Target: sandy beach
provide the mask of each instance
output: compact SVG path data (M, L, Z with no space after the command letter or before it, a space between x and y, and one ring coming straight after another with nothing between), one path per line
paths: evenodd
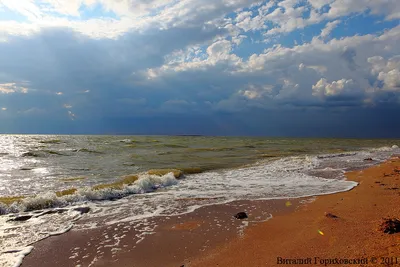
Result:
M384 233L380 228L384 218L400 218L399 202L400 194L400 157L394 157L384 163L367 169L350 172L346 174L348 180L356 181L360 184L351 191L312 198L260 201L238 201L221 205L202 207L194 212L180 216L155 218L156 231L144 231L145 226L132 225L127 222L91 230L79 230L79 221L76 228L63 235L51 237L37 243L33 251L24 260L22 266L189 266L294 266L303 259L303 266L324 266L327 259L331 259L330 265L340 266L346 260L351 260L354 266L385 266L400 265L400 233L390 234ZM250 218L243 220L235 220L232 215L240 211L246 211Z
M347 179L359 182L359 186L350 191L331 195L318 197L316 201L302 207L293 213L275 216L272 220L249 229L243 239L238 239L226 245L217 248L203 258L197 258L190 266L277 266L279 262L278 256L284 259L304 259L311 258L312 265L323 266L320 261L326 259L368 259L368 266L394 266L400 264L400 234L386 234L379 230L383 218L400 218L399 200L400 196L400 161L398 157L377 166L364 170L347 173ZM338 218L332 218L326 214L332 214ZM334 262L330 265L346 265ZM295 264L285 264L290 267ZM362 265L355 262L355 266ZM314 257L318 257L316 263Z

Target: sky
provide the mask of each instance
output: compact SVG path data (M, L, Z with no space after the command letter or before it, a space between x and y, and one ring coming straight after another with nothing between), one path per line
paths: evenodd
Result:
M400 5L398 0L274 0L265 1L243 0L0 0L0 133L117 134L180 134L333 137L400 137Z

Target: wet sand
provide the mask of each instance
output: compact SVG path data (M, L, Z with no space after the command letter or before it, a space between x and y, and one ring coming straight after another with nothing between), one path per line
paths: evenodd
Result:
M22 266L60 267L65 266L135 266L139 267L158 266L189 266L191 259L206 255L216 247L230 242L238 238L242 238L247 229L270 219L272 214L291 213L303 203L309 201L309 197L291 200L292 205L286 206L287 200L245 201L236 201L225 204L202 207L193 212L178 216L158 217L142 221L120 223L89 230L79 230L81 223L91 223L83 219L75 224L74 229L62 235L50 237L35 244L34 249L24 260ZM250 217L246 220L236 220L233 215L244 210ZM181 198L179 201L188 201Z
M397 257L400 266L400 234L386 234L378 229L383 217L400 217L400 160L396 158L365 170L352 172L347 174L348 179L359 182L359 186L350 191L331 195L309 198L286 200L252 201L237 201L226 204L203 207L192 213L177 216L153 218L140 224L129 222L120 223L91 230L79 230L79 221L76 228L65 234L48 238L36 244L32 253L25 258L22 266L139 266L257 266L278 266L277 257L284 259L311 258L313 267L319 265L319 258L316 265L314 257L325 258L369 258L369 266L375 266L370 260L375 256L380 264L380 257ZM246 211L250 218L243 220L235 220L232 215L241 211ZM327 212L339 218L326 216ZM273 218L268 220L272 213Z

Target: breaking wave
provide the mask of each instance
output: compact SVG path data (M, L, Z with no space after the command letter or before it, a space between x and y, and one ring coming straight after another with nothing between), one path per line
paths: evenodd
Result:
M51 192L46 193L35 196L25 198L19 201L15 202L8 206L0 202L0 215L11 213L23 212L37 210L60 207L63 207L82 202L90 201L111 200L119 199L132 194L142 194L156 191L158 189L176 185L178 182L173 173L171 172L162 176L146 174L139 175L138 179L130 185L123 185L121 189L111 188L106 188L97 190L89 187L78 189L71 194L60 196L57 193Z

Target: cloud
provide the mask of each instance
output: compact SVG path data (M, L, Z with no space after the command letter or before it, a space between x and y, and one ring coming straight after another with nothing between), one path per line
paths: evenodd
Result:
M266 84L267 85L258 85L250 84L246 86L246 89L242 90L241 89L238 93L246 98L251 100L255 99L259 99L265 97L267 97L271 95L273 91L272 91L274 86Z
M350 1L352 0L336 0L331 3L329 11L321 16L326 17L331 19L339 17L348 15L352 13L361 13L370 10L370 13L376 15L384 15L387 20L391 20L400 18L400 8L397 0L374 1L366 0Z
M34 20L39 19L42 15L42 13L40 9L35 3L33 0L22 0L18 1L8 0L2 0L0 3L0 7L5 7L10 10L18 13L22 15L30 20Z
M267 108L271 106L271 98L276 103L295 105L316 105L315 96L319 96L320 101L329 101L335 97L342 96L341 101L336 101L335 105L342 105L346 106L350 103L362 105L368 99L378 99L383 100L382 96L375 87L374 81L384 80L393 85L397 72L392 71L394 64L392 60L387 71L389 75L378 77L380 71L373 77L371 77L371 67L367 59L376 53L380 54L395 55L400 52L396 45L400 37L400 27L398 26L382 34L345 37L340 39L333 39L327 42L315 38L309 43L294 46L290 48L277 45L267 49L263 53L251 55L246 61L236 55L228 41L218 41L207 48L208 53L205 58L192 58L188 60L177 62L165 62L164 66L149 69L156 79L148 83L163 81L163 86L168 87L169 82L180 83L183 88L190 87L189 83L199 82L199 89L206 82L202 79L208 79L219 85L226 88L225 93L218 96L226 98L213 103L221 110L225 107L230 111L235 110L235 104L240 111L253 105L257 101L257 106ZM263 85L272 85L273 89L269 91L263 90ZM258 82L248 87L249 80ZM182 95L190 92L181 91ZM249 101L242 102L243 97ZM219 83L221 79L225 83ZM381 63L386 66L387 62Z
M333 83L328 83L326 79L322 77L316 84L312 86L313 93L311 93L315 96L323 96L321 97L330 96L336 96L343 93L348 90L353 86L353 82L350 78L350 80L343 79L336 81L331 82Z
M12 83L5 83L1 84L0 82L0 93L4 94L19 93L24 93L24 94L28 93L28 88L23 85L23 82L22 84Z
M308 0L308 1L313 8L318 10L322 8L322 7L326 5L330 5L331 3L335 1L336 0Z
M235 26L245 31L267 29L265 34L268 39L268 36L292 32L299 29L328 20L326 27L322 32L321 37L325 38L340 22L337 18L343 17L352 14L359 14L369 12L374 15L379 16L384 15L386 20L394 20L400 18L400 8L396 0L387 0L383 2L366 0L355 1L345 0L310 0L306 1L284 0L276 3L276 7L274 1L267 2L255 12L244 11L237 14ZM322 10L325 6L327 11Z
M326 38L332 31L334 29L342 22L339 20L334 20L336 21L328 22L325 27L322 31L320 36L323 38Z
M400 55L395 55L397 56L392 57L387 60L380 56L376 56L368 58L368 61L371 65L371 74L375 76L379 81L383 82L383 87L382 85L383 90L390 91L400 91Z
M384 82L386 88L390 90L399 91L400 89L400 72L398 69L394 69L390 71L385 73L386 72L380 72L378 76L378 79Z
M97 0L70 0L66 1L52 0L42 0L41 7L41 8L46 10L46 12L52 13L56 13L61 14L67 16L72 16L79 17L80 15L80 9L84 6L88 8L92 7L96 4Z
M37 5L34 1L26 0L19 2L6 0L2 5L27 17L30 22L0 21L0 40L6 41L10 35L33 35L50 28L68 28L92 38L101 39L107 38L116 39L130 32L135 32L142 33L148 30L165 30L173 28L183 28L196 27L207 24L217 26L217 20L223 18L225 14L258 2L255 0L245 0L227 1L223 0L215 1L208 0L204 1L190 0L177 1L169 0L154 0L150 1L136 0L123 0L119 1L109 0L79 0L67 1L43 0L42 5ZM104 12L112 12L116 16L101 16L96 18L82 19L70 19L65 16L72 16L79 17L81 8L85 7L88 9L98 4ZM53 15L55 13L62 16ZM24 3L30 7L29 9Z
M7 116L58 120L77 125L84 121L108 121L111 125L114 119L130 118L134 116L152 117L184 114L188 116L222 117L222 114L262 114L266 110L275 114L311 109L327 112L355 108L364 108L367 104L379 108L399 104L399 83L400 27L395 22L398 10L396 1L305 0L262 1L250 0L181 0L120 0L85 0L63 1L50 0L32 1L25 0L26 7L14 1L0 1L8 15L16 20L0 20L0 107L7 107ZM378 19L383 21L369 28ZM359 24L365 25L360 34Z
M355 70L357 68L357 64L356 64L355 60L357 53L355 48L349 47L347 47L347 46L343 48L343 53L342 51L341 57L347 62L348 66L351 70Z

